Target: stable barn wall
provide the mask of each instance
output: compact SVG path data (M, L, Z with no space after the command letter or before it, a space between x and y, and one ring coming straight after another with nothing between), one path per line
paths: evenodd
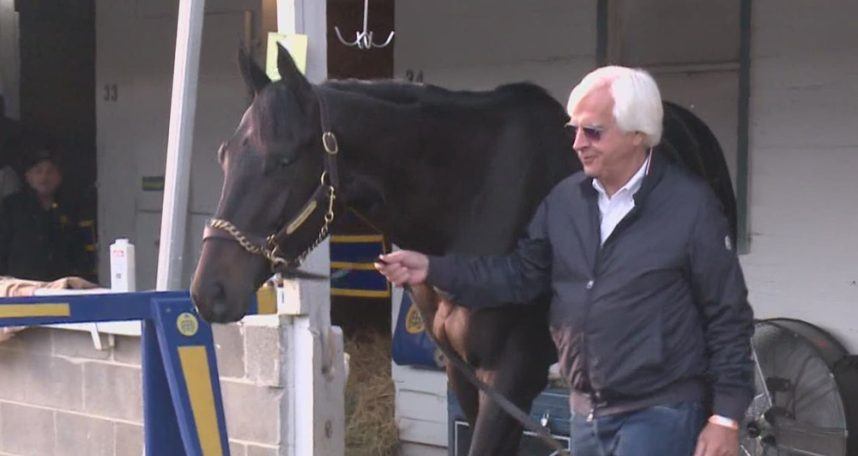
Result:
M424 82L455 89L489 89L508 82L530 81L542 86L564 103L576 79L595 66L596 38L596 0L579 1L555 0L518 1L470 0L440 0L429 3L419 0L397 0L395 11L396 36L394 40L394 76L403 79L408 71L423 73Z
M108 278L108 246L115 238L128 237L136 244L138 289L152 289L155 284L163 191L144 183L144 178L164 178L175 50L177 2L170 0L96 0L96 63L97 124L100 276L103 282ZM259 45L274 21L271 17L263 20L262 13L273 14L272 2L259 0L215 0L206 2L200 62L197 108L192 155L189 210L183 283L188 284L200 250L201 236L205 222L215 210L222 182L222 174L216 159L217 146L233 132L250 100L236 63L237 52L245 34L245 10L252 13L251 32ZM260 63L264 46L255 47Z
M858 13L858 3L850 0L828 1L822 9L818 3L797 0L753 0L750 119L750 252L741 258L750 291L750 299L758 317L783 316L804 319L832 332L854 353L858 353L858 175L858 49L858 30L853 22Z

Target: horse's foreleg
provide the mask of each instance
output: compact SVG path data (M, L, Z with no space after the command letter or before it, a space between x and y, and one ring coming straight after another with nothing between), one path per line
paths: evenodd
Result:
M411 292L413 301L423 319L426 331L429 331L440 346L459 355L464 361L469 362L465 346L466 342L470 312L467 308L457 306L441 297L432 288L420 285L412 287ZM453 364L448 362L446 366L446 371L450 385L469 424L474 428L477 422L480 411L480 396L478 388L467 379Z
M480 377L525 412L529 412L534 399L547 386L548 358L533 352L540 350L553 350L553 345L535 340L528 341L523 332L513 331L496 366L489 372L480 372ZM484 393L480 393L478 415L474 429L469 456L491 455L504 456L516 456L524 427Z
M449 382L449 386L453 391L465 417L472 429L474 428L477 418L479 406L479 392L476 386L471 383L457 368L450 363L447 363L446 370Z

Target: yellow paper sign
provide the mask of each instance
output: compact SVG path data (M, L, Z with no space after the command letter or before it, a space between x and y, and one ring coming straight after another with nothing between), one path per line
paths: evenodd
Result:
M266 63L266 75L273 81L277 81L281 78L277 69L277 58L278 52L277 43L279 43L287 49L291 55L297 67L302 74L306 74L306 67L308 40L306 35L296 34L287 35L279 33L271 32L268 36Z

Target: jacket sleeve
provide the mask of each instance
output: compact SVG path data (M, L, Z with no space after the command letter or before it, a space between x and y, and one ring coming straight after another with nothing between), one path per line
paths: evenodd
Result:
M710 192L706 192L705 202L699 208L690 242L690 278L695 297L702 315L708 359L708 369L713 389L713 410L715 414L741 421L754 393L754 368L751 352L751 338L754 330L752 310L747 299L747 290L740 264L730 235L727 221L715 196Z
M514 251L506 255L476 256L458 255L430 256L429 270L427 282L448 294L459 304L471 308L493 307L512 304L525 304L533 301L536 297L550 289L551 271L551 248L547 234L545 201L539 207L530 222L524 236L520 238Z

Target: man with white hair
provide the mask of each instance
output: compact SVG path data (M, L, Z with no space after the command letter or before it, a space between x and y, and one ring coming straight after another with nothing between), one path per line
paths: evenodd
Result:
M643 70L611 66L592 71L572 90L567 108L576 151L584 170L560 182L541 203L514 252L500 256L459 256L428 257L418 252L400 251L385 255L376 266L394 285L428 283L450 294L455 301L475 308L526 302L543 293L551 293L550 328L558 349L561 372L570 385L572 455L715 456L738 454L738 426L754 393L750 346L753 324L746 288L725 215L708 185L652 151L662 135L662 101L655 81Z

